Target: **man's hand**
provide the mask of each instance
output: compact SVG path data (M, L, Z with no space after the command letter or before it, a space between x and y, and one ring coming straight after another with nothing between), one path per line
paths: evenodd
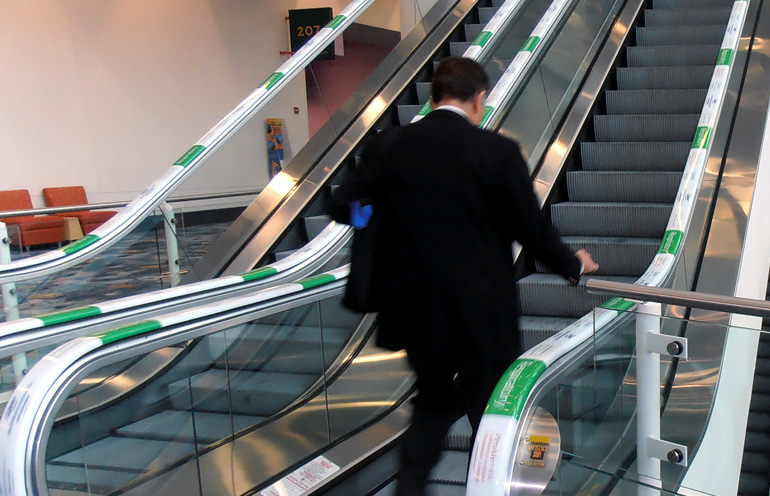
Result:
M575 254L578 258L582 264L583 268L583 275L595 273L599 269L599 265L594 261L590 253L583 249L579 249Z

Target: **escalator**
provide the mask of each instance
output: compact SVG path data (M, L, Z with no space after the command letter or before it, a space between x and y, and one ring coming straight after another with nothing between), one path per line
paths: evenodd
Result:
M58 419L47 454L49 485L58 492L112 494L158 492L175 484L224 484L224 492L241 494L248 484L236 478L233 457L259 454L259 447L271 453L277 442L309 445L301 455L263 460L262 484L286 473L293 466L341 442L353 432L404 400L406 374L402 363L394 368L395 377L388 385L403 396L359 402L344 385L344 372L356 365L375 363L382 359L377 351L368 349L359 316L345 315L332 294L317 305L317 310L271 310L270 314L194 341L180 340L154 352L171 354L175 365L157 372L151 385L138 384L128 403L109 403L84 410L72 406L70 417ZM680 28L676 23L688 18L669 5L655 4L634 32L637 46L627 48L627 67L618 66L616 83L609 83L605 102L598 101L593 126L583 133L596 139L583 142L568 170L564 192L552 199L551 217L569 243L590 248L602 266L602 277L631 282L644 271L659 246L697 120L697 97L681 97L685 93L703 94L703 84L696 75L710 72L698 67L678 69L683 60L712 65L718 55L698 26ZM602 299L581 295L527 259L521 265L535 270L519 282L526 345L535 344L601 303ZM469 446L469 428L461 420L446 439L447 451L431 483L439 494L462 494ZM191 482L192 466L209 467L224 463L230 467L212 481L203 482L201 473ZM324 441L304 436L319 411L325 412ZM356 386L376 392L387 377L363 374ZM356 422L329 419L342 406L364 412ZM133 447L140 441L155 441L148 455ZM339 404L325 392L330 386L340 386ZM677 114L670 114L668 104L656 106L659 101L676 103ZM272 436L259 440L260 428L272 430ZM132 460L108 459L116 450ZM230 419L221 433L222 422L208 423L217 417ZM296 419L291 415L298 410L311 417ZM290 335L303 336L297 342L280 338ZM124 377L113 377L116 389ZM233 446L242 440L240 456ZM706 52L703 60L689 56ZM659 26L666 18L674 24ZM388 406L378 410L377 400ZM718 7L708 11L720 15Z

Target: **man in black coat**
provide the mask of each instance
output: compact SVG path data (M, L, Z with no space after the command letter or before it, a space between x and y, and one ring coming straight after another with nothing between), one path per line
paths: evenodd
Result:
M475 434L488 399L498 379L521 352L518 328L518 306L511 244L516 241L556 272L576 284L580 275L599 268L584 249L575 254L565 245L543 215L535 196L527 167L516 142L480 128L489 81L481 66L469 59L453 57L442 60L432 79L433 112L418 122L378 134L365 147L360 165L335 192L330 213L336 220L350 224L350 204L354 200L372 204L377 220L376 280L378 287L378 343L392 349L405 349L416 376L418 395L414 401L414 415L404 439L396 495L424 495L427 476L439 458L442 440L450 426L463 413L468 413Z

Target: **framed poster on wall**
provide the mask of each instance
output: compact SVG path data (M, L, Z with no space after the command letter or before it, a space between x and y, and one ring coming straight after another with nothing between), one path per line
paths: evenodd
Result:
M269 172L271 178L282 170L284 158L283 131L283 119L266 119L267 148Z

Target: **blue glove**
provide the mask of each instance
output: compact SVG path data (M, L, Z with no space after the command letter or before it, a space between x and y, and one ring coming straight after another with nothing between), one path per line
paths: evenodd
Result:
M373 207L371 204L363 205L358 201L352 202L350 207L351 211L351 220L350 224L356 229L362 229L368 226L373 212Z

